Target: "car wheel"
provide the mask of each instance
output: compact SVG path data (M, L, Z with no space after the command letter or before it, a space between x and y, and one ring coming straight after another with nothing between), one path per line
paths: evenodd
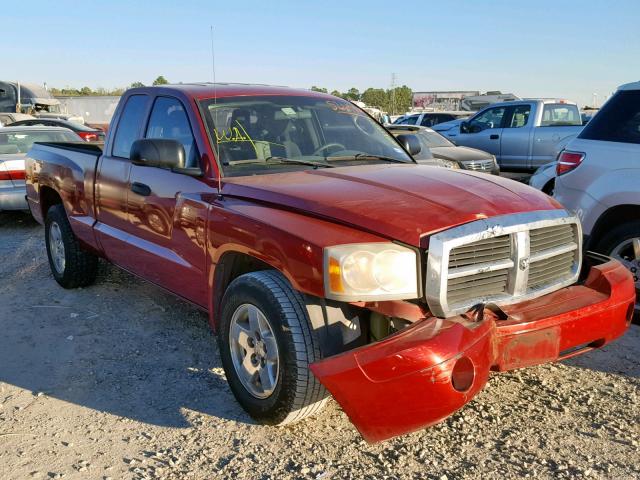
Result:
M93 283L96 277L98 260L96 256L82 249L70 226L64 207L60 204L52 206L48 211L45 222L45 241L50 268L56 281L64 288L74 288L87 286Z
M230 284L223 297L222 310L218 329L218 340L223 366L232 392L243 408L258 422L271 425L282 425L298 421L320 411L327 401L328 393L311 372L308 365L321 358L318 339L310 326L306 306L302 295L293 289L284 276L278 272L267 270L241 275Z
M623 263L631 272L634 278L636 290L636 297L635 320L640 321L640 302L639 298L640 294L640 221L632 221L618 226L612 229L606 234L602 238L597 244L596 251L612 257Z

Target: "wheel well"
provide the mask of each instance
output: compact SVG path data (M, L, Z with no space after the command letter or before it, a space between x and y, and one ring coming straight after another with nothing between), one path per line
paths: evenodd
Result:
M273 269L272 266L252 256L238 252L226 252L220 259L216 265L215 270L213 300L214 318L218 320L223 296L230 283L236 278L244 274L256 271Z
M640 220L640 205L618 205L607 210L599 217L589 237L588 243L585 247L585 250L595 247L604 234L610 230L613 227L619 224L628 222L630 220Z
M40 195L40 204L43 218L46 218L47 213L50 208L54 205L61 204L62 200L60 196L57 191L52 188L44 186L40 188L39 197Z
M552 178L546 183L542 189L543 192L549 195L553 192L555 185L555 178Z

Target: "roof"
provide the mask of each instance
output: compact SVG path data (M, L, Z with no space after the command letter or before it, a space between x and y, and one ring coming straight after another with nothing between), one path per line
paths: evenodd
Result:
M638 82L634 82L621 85L618 89L619 90L640 90L640 81L636 81Z
M32 132L45 131L52 131L71 132L71 130L67 128L60 127L42 126L19 126L13 127L10 125L6 127L0 127L0 133L12 133L27 132L34 131Z
M187 96L199 99L205 99L237 96L280 95L313 96L324 98L337 98L327 94L304 89L299 89L282 86L275 86L256 84L228 83L183 83L179 84L172 84L147 87L141 87L128 90L129 93L149 91L159 92L166 91L166 93L173 92L180 92Z

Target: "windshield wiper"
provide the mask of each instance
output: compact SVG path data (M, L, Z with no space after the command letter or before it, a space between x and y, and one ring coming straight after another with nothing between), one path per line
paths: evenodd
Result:
M338 161L361 160L378 160L391 162L396 163L401 163L406 164L415 163L415 160L409 162L399 159L391 157L377 155L364 153L359 153L354 155L348 156L341 156L327 157L326 160L329 161Z
M270 156L265 159L265 162L275 162L296 164L312 166L315 168L322 167L329 168L333 168L336 166L322 162L318 162L309 160L297 159L275 156Z

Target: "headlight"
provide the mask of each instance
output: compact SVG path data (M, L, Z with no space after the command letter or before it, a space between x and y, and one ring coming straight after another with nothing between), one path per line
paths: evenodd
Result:
M458 169L459 168L459 164L457 162L449 160L442 159L441 161L446 168Z
M406 299L418 298L418 259L415 251L392 243L371 243L369 244L351 244L334 246L326 248L324 254L324 261L325 293L327 298L348 301Z

